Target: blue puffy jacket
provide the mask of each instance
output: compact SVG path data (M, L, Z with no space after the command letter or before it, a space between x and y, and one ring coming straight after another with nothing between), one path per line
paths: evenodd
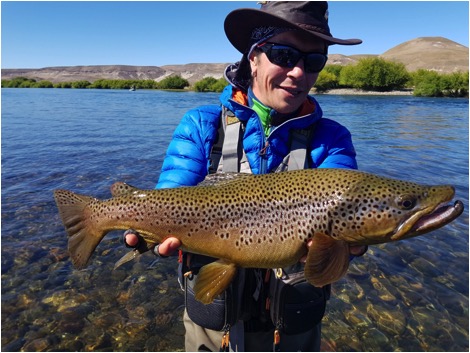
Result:
M259 117L254 110L232 99L233 89L230 85L225 88L220 97L221 104L234 113L239 120L246 123L243 146L253 173L258 174L271 172L276 169L283 159L289 152L289 130L294 129L304 129L316 123L314 133L309 150L311 154L310 168L346 168L357 169L356 155L352 142L350 133L345 127L334 121L322 117L322 111L318 103L313 97L308 97L315 105L314 113L289 120L273 129L266 139ZM211 149L217 137L217 132L221 118L221 105L207 105L188 111L176 129L164 160L157 188L165 188L196 185L204 179L208 173L210 162ZM265 154L258 153L265 147Z

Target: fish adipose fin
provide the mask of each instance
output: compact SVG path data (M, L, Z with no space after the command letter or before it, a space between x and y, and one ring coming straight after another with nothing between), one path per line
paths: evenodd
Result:
M305 276L308 282L317 287L321 287L334 282L340 279L346 273L349 266L349 245L343 241L337 241L326 235L321 233L316 233L313 238L312 244L309 249L305 266Z
M236 265L222 260L218 260L202 267L199 271L194 289L196 299L204 304L210 304L216 296L222 293L229 285L237 274L237 269Z
M55 190L54 196L60 215L69 237L68 246L69 253L73 264L77 269L83 269L86 265L91 255L104 236L104 232L99 232L92 228L86 218L85 211L90 202L97 200L92 197L81 195L65 190Z

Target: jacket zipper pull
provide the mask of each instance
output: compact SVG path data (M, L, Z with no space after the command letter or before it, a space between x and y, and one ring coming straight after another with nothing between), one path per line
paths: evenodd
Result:
M264 156L266 153L268 146L269 148L269 143L270 142L266 141L265 146L259 151L259 155L262 156Z

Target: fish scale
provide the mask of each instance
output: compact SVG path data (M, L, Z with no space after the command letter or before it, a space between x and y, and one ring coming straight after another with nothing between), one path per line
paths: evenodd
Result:
M349 246L374 244L409 238L438 228L450 222L462 213L463 205L459 200L452 206L440 206L452 200L455 192L451 185L427 186L347 169L311 169L263 175L239 174L226 174L211 176L198 186L153 190L141 190L122 183L115 183L111 189L113 197L108 200L100 200L63 190L55 190L55 198L60 214L69 236L69 250L73 264L78 268L85 267L92 253L107 232L113 230L134 228L144 237L146 250L170 236L180 239L182 250L209 256L219 260L201 269L195 288L196 298L207 304L225 289L235 275L237 267L278 268L294 264L306 254L305 277L313 285L322 286L338 279L346 272L349 262Z

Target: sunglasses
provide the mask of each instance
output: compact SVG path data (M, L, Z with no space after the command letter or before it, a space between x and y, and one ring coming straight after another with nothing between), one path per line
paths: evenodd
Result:
M320 53L305 53L289 46L271 43L264 43L257 47L260 50L265 53L270 62L281 67L288 68L294 68L301 58L304 60L304 68L307 73L318 73L323 69L327 61L327 55Z

